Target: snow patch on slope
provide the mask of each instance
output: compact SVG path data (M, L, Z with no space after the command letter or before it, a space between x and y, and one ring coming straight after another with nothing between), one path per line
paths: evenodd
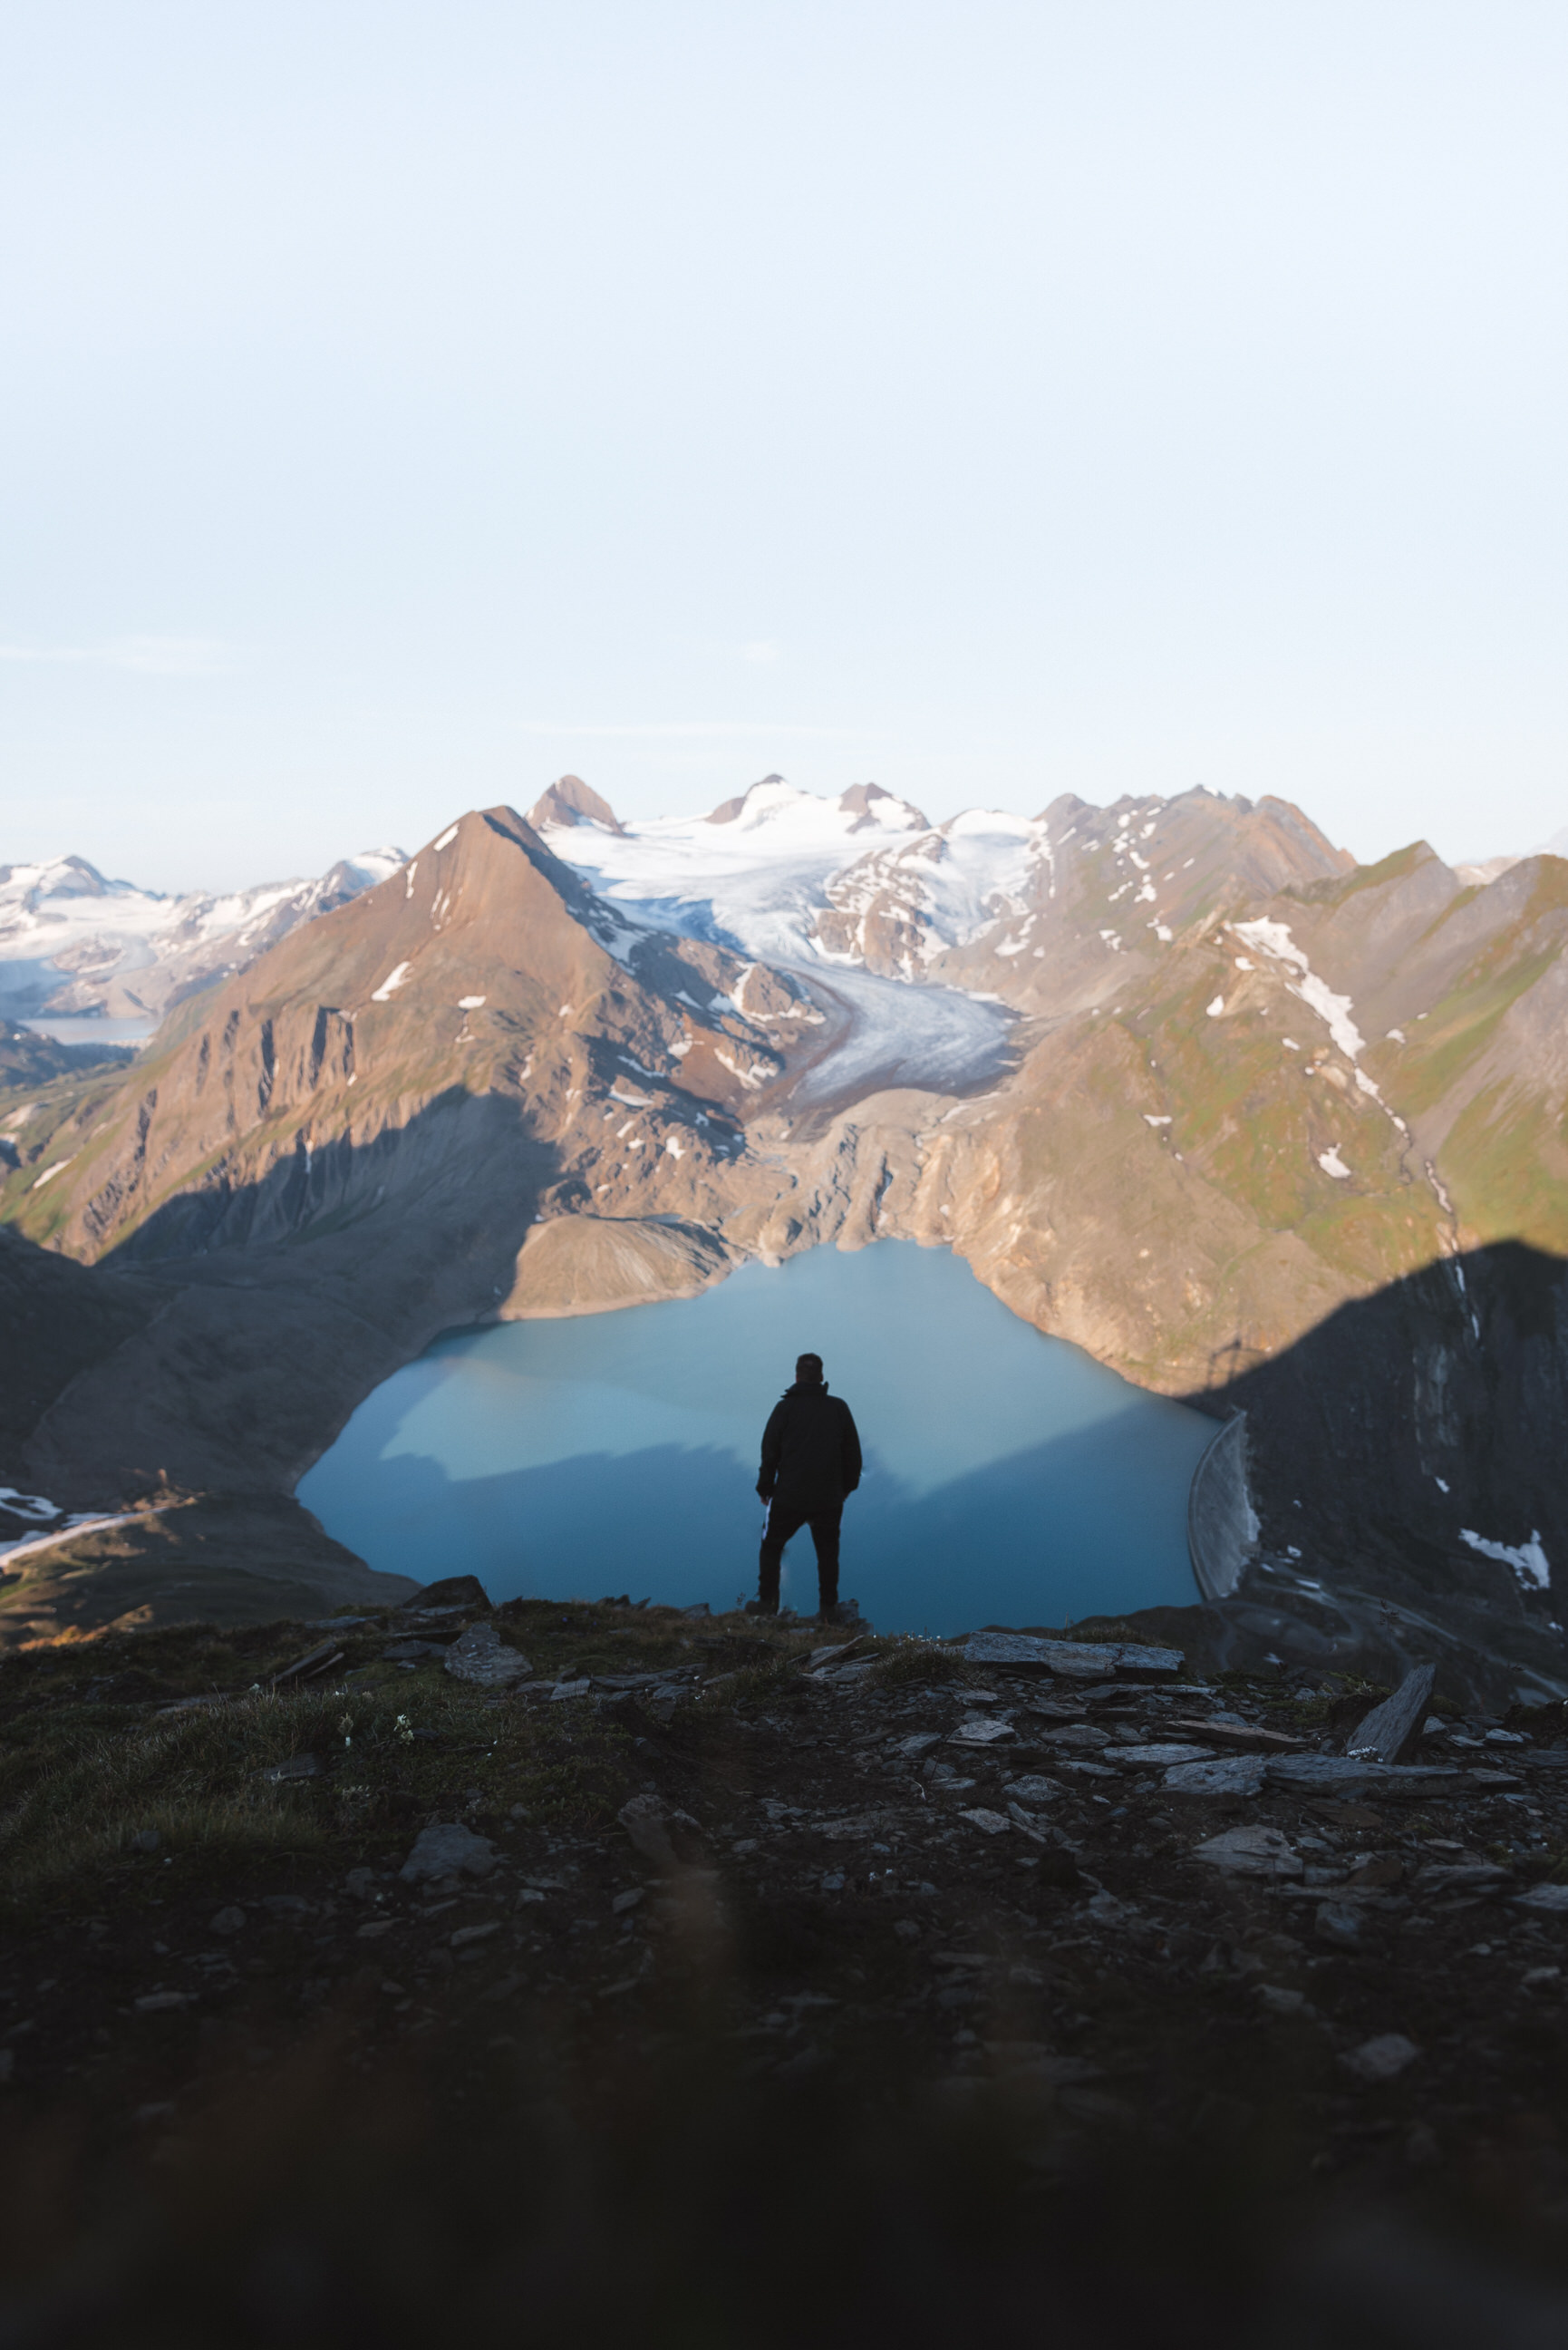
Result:
M1538 1531L1533 1530L1529 1543L1513 1546L1483 1537L1469 1529L1460 1529L1461 1539L1477 1553L1512 1566L1521 1583L1528 1588L1549 1589L1551 1581L1551 1568Z

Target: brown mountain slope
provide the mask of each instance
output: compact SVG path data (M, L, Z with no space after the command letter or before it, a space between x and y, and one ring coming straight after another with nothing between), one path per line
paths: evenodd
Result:
M544 849L533 829L507 809L464 816L384 884L298 931L200 1005L142 1058L120 1093L18 1137L24 1158L3 1202L27 1235L93 1258L114 1247L145 1258L318 1231L366 1211L392 1186L424 1189L447 1145L434 1139L480 1098L516 1105L516 1143L530 1171L511 1185L517 1242L534 1211L545 1157L558 1182L585 1181L623 1212L648 1192L662 1212L718 1213L712 1179L741 1149L735 1107L779 1078L791 1050L816 1047L823 1017L792 985L712 947L645 934L615 915ZM453 1179L507 1195L504 1169L479 1160L447 1170ZM420 1120L418 1150L388 1149Z
M1353 862L1289 802L1221 797L1199 788L1168 801L1124 799L1101 810L1069 794L1055 800L1033 823L1011 879L962 915L951 901L950 884L964 865L964 817L873 850L833 877L815 932L829 953L850 956L883 975L981 988L1040 1015L1084 1008L1157 967L1161 943L1215 911L1351 869Z
M716 1230L749 1192L771 1199L774 1180L750 1169L733 1106L777 1082L793 1050L810 1060L830 1024L791 983L715 948L644 935L603 909L511 810L464 816L384 885L288 938L241 976L192 1003L122 1083L52 1087L23 1125L3 1201L31 1262L65 1274L57 1253L160 1271L156 1307L85 1350L73 1376L33 1410L19 1391L0 1479L47 1493L65 1509L107 1508L151 1493L170 1498L285 1496L364 1394L444 1328L504 1309L538 1310L592 1293L612 1304L628 1243L649 1295L701 1287L732 1262ZM607 1236L604 1266L553 1264L523 1247L535 1219L592 1206ZM109 1567L127 1540L120 1533L68 1545L48 1565L57 1584L77 1560ZM317 1529L298 1512L299 1572L330 1585ZM7 1605L41 1605L7 1586Z
M1351 868L1296 810L1191 795L1101 811L1056 803L1027 890L981 933L924 960L1017 1005L1017 1067L980 1099L902 1088L799 1116L790 1088L840 1032L791 980L714 947L642 930L596 895L509 809L464 816L380 888L300 931L237 980L195 1003L124 1082L55 1092L23 1128L1 1203L24 1233L71 1254L159 1267L172 1301L54 1402L5 1470L85 1507L165 1474L182 1491L285 1494L369 1388L443 1327L492 1314L580 1312L701 1286L742 1256L898 1236L954 1246L1017 1312L1156 1388L1248 1402L1268 1544L1308 1577L1346 1577L1347 1527L1376 1504L1419 1589L1469 1607L1477 1575L1511 1594L1515 1574L1464 1540L1568 1548L1568 1494L1525 1473L1521 1451L1568 1412L1568 1327L1555 1267L1568 1249L1568 1063L1562 1014L1568 865L1529 859L1485 889L1468 889L1420 844L1372 868ZM1513 1239L1530 1245L1529 1311L1514 1273L1466 1287L1466 1258ZM1311 1414L1284 1367L1332 1326ZM1347 1379L1345 1351L1366 1350L1374 1376ZM1356 1462L1348 1516L1340 1464Z

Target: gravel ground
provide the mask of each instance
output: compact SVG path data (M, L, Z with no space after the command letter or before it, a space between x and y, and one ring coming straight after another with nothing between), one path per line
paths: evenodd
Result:
M1563 2033L1568 1733L1562 1708L1489 1723L1438 1708L1415 1758L1445 1773L1351 1798L1279 1786L1215 1798L1175 1792L1169 1754L1334 1755L1380 1692L1338 1683L1066 1677L968 1665L957 1648L604 1606L487 1607L458 1585L415 1609L348 1626L109 1637L25 1650L0 1673L0 1784L10 1907L0 1983L1 2346L11 2341L413 2338L439 2309L486 2341L523 2292L540 2338L632 2324L672 2340L768 2341L893 2322L917 2341L967 2322L1033 2340L1047 2303L1064 2340L1285 2340L1313 2342L1561 2338L1557 2274L1568 2208Z

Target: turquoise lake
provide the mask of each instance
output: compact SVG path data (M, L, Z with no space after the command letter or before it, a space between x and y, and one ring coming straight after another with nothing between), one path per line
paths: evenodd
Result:
M1049 1625L1198 1597L1186 1547L1186 1506L1191 1474L1218 1426L1199 1411L1137 1389L1070 1344L1044 1337L1008 1311L951 1253L887 1240L855 1253L820 1247L772 1270L753 1263L695 1298L578 1318L521 1322L450 1334L370 1396L297 1491L328 1532L376 1567L427 1580L462 1572L477 1574L494 1601L523 1595L595 1599L610 1595L723 1609L753 1594L762 1510L754 1492L761 1430L801 1351L822 1355L829 1385L854 1410L867 1459L865 1482L845 1507L841 1588L879 1628L950 1633L987 1623ZM809 1613L816 1608L814 1552L804 1530L786 1552L783 1602Z

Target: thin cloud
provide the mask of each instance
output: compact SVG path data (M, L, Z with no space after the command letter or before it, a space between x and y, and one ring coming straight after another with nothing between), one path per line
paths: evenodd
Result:
M96 666L131 673L176 677L205 676L219 673L229 665L226 649L213 639L135 635L95 646L33 646L0 643L0 662L22 665L62 665Z
M754 640L740 647L740 658L749 663L764 664L775 662L782 658L782 647L774 640Z
M530 736L579 736L587 738L669 739L786 737L827 740L880 740L881 729L776 724L760 721L753 723L711 722L658 722L631 724L576 724L537 722L524 723L516 731Z

